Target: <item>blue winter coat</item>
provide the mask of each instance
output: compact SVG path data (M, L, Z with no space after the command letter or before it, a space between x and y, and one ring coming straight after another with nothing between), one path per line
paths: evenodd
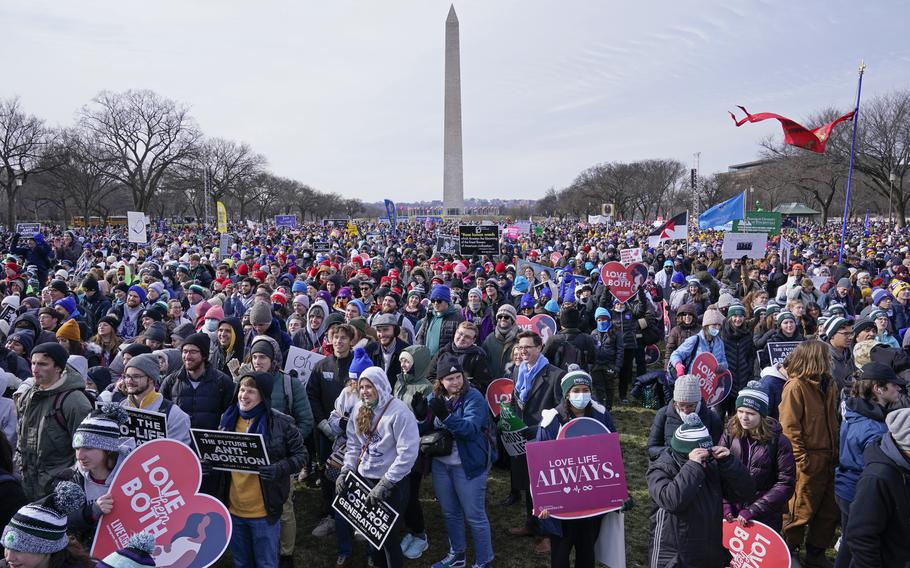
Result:
M671 354L670 359L671 366L681 362L686 366L687 372L691 372L691 367L692 363L697 356L704 352L712 353L718 362L718 371L723 371L728 369L728 364L725 352L724 343L720 336L716 337L709 344L704 336L704 332L700 332L695 335L687 339Z
M451 413L441 424L453 434L462 466L468 479L473 479L489 470L491 464L496 458L496 448L490 443L490 439L487 434L492 426L490 414L485 397L475 387L471 387L462 395L463 399ZM435 396L431 394L429 401Z
M767 367L761 371L761 377L760 382L763 389L769 393L769 416L779 421L779 406L782 396L782 392L786 379L781 375L779 370L775 367Z
M876 403L855 397L847 399L843 422L840 428L840 448L839 463L835 471L835 493L838 498L851 502L855 499L856 487L865 465L863 454L867 447L876 442L888 431L885 422L885 409Z

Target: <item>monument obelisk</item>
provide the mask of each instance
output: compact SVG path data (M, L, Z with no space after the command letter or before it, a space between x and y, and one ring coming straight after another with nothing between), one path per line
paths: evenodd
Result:
M462 133L461 108L459 23L453 4L451 6L446 21L445 52L444 134L443 215L460 215L464 207Z

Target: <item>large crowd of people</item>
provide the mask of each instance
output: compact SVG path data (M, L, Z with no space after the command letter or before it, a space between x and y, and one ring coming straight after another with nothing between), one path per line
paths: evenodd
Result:
M649 224L596 225L547 219L514 238L501 236L498 255L472 256L437 252L437 234L454 234L455 222L308 224L291 229L251 224L231 226L228 248L212 226L172 226L135 244L121 228L99 227L2 236L5 277L0 283L0 488L0 543L6 567L150 565L166 556L142 533L110 558L90 559L87 552L100 518L112 510L111 480L136 443L121 434L127 408L166 414L168 437L192 447L191 428L262 434L270 460L257 473L225 472L203 459L201 491L222 500L233 520L229 550L235 566L293 566L297 530L335 541L335 566L351 566L357 533L331 505L355 475L368 485L370 502L382 501L400 514L382 548L368 547L371 567L487 568L496 562L488 510L523 502L524 510L506 538L525 539L555 567L593 568L602 516L560 521L532 502L526 456L506 453L498 429L505 420L521 422L526 440L553 440L562 426L577 416L592 418L614 433L613 408L641 404L657 410L647 441L647 489L651 507L649 567L724 567L730 558L722 543L722 522L766 525L781 535L796 566L910 566L910 298L910 231L884 226L849 226L842 246L839 227L808 224L772 237L761 258L722 258L723 231L692 231L690 240L648 245ZM624 302L600 279L601 268L629 248L640 248L647 278ZM731 379L727 398L709 407L692 364L706 352ZM297 526L294 484L319 487L318 498L303 505L321 512L316 527ZM492 380L509 377L515 389L498 422L484 394ZM490 467L498 463L511 476L511 492L501 504L486 501ZM419 496L428 483L440 505L445 532L430 532ZM284 365L293 348L323 355L305 380ZM430 540L449 542L444 558L426 558ZM551 316L556 330L518 324L539 315ZM783 344L791 347L782 359L771 353Z

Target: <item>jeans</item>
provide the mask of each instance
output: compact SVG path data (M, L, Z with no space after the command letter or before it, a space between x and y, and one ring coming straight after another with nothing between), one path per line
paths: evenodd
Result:
M230 546L235 566L241 567L276 568L278 564L278 555L280 532L280 524L278 520L270 524L267 518L243 518L231 514L233 525L230 541Z
M852 557L852 553L848 545L846 538L846 529L848 524L850 507L852 502L836 496L834 497L840 509L841 515L841 532L842 530L841 540L834 564L835 568L847 568L851 565Z
M432 468L432 478L434 490L442 510L451 552L461 553L466 551L465 519L471 529L475 554L475 564L483 564L493 560L493 552L490 526L485 509L485 495L488 473L486 472L468 481L462 465L447 465L435 459Z
M337 556L345 556L350 557L353 553L353 529L347 521L336 511L334 511L335 527L335 533L337 552Z

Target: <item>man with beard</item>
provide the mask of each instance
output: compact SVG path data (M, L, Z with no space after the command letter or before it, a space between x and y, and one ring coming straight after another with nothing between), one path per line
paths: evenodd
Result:
M210 337L204 333L196 333L187 337L181 348L182 368L165 378L161 386L160 392L163 397L173 402L189 415L192 428L218 429L221 416L231 403L234 387L231 378L209 365L208 360L211 342Z
M180 407L165 398L154 388L160 378L160 364L157 356L151 353L138 355L129 359L125 366L122 380L128 396L119 402L121 406L161 413L166 416L167 430L167 437L181 442L190 447L190 418Z
M496 322L493 333L487 336L483 344L483 349L486 353L488 365L492 377L505 377L505 368L512 360L512 352L517 342L517 336L520 331L516 323L517 312L511 304L502 304L496 314Z
M400 331L399 322L399 317L390 313L380 313L373 318L373 326L376 330L379 337L379 341L372 341L367 344L365 349L373 364L383 369L389 378L393 389L395 385L395 379L401 372L399 355L409 344L398 337Z
M437 362L448 356L453 356L458 359L461 364L465 378L476 388L485 393L491 378L486 352L476 344L480 329L474 323L463 321L458 325L452 342L441 348L431 361L428 367L426 378L431 382L437 379L436 372Z
M126 342L133 340L139 333L139 317L143 309L143 305L146 297L145 289L138 285L133 285L128 288L126 299L124 304L117 305L108 312L116 315L120 323L117 329L117 335Z

